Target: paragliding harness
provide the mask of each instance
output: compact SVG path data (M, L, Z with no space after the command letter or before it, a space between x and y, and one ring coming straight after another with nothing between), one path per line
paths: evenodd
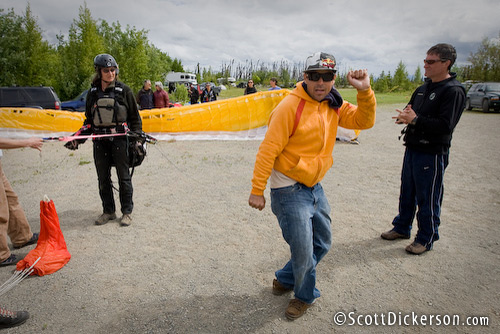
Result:
M91 92L96 92L97 98L92 110L92 118L96 133L101 134L115 133L119 131L124 131L127 141L127 151L129 166L132 169L130 173L132 177L135 167L141 165L147 153L146 148L146 142L156 142L156 139L145 134L144 132L136 133L129 129L126 122L127 116L127 110L124 104L123 89L123 83L116 81L114 88L107 92L103 92L95 87L92 88Z
M93 86L90 93L97 92L97 99L92 109L92 117L94 126L100 128L115 128L127 120L127 110L124 104L123 91L123 83L116 81L113 89L108 92L104 92Z

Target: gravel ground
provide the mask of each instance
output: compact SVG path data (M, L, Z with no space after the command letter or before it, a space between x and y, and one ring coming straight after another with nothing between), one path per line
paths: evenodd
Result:
M164 141L148 146L148 155L133 177L135 206L132 226L123 229L115 220L103 226L94 226L94 220L101 212L91 144L87 143L74 152L66 150L61 143L45 143L42 154L30 149L4 151L3 168L19 197L34 231L39 231L39 202L46 193L54 201L71 258L67 265L52 275L28 278L1 298L1 305L13 309L27 309L32 316L24 325L4 331L8 333L395 333L499 333L500 267L499 225L500 183L500 115L466 111L455 132L449 165L445 177L445 195L442 213L441 238L431 251L417 257L403 251L409 240L391 242L380 239L380 233L388 229L397 209L401 166L404 148L398 138L401 128L390 120L396 106L383 106L378 108L375 128L360 133L360 145L338 143L334 150L334 166L322 182L332 207L333 248L318 266L318 287L323 295L303 317L292 322L285 319L284 310L291 295L277 297L270 293L274 272L288 260L289 253L269 204L269 191L265 193L269 205L261 213L247 205L252 172L259 141ZM489 326L466 326L466 317L488 317ZM12 276L12 267L0 268L0 283ZM445 326L444 322L453 314L461 317L458 325ZM414 323L412 315L427 316L427 322ZM372 326L351 325L358 316L363 325L373 321ZM346 325L336 325L343 315L347 316ZM24 256L32 246L13 253ZM382 317L393 324L382 326Z

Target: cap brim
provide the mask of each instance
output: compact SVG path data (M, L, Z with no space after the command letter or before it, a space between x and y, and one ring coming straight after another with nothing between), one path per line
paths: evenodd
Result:
M336 72L336 69L326 68L311 68L309 69L308 69L304 71L305 73L310 72L327 71Z

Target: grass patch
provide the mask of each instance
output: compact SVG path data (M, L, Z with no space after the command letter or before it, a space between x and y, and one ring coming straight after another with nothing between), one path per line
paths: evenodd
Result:
M398 93L376 93L377 105L389 104L400 104L403 106L407 104L411 97L412 92L402 92ZM242 96L244 92L244 88L227 87L227 89L220 92L218 99L225 99L237 97ZM338 90L344 99L354 104L356 104L357 99L356 98L357 93L356 89L352 88L346 88ZM267 87L257 87L257 91L267 91Z
M412 92L401 92L399 93L375 93L378 105L387 104L399 104L406 105L409 101L411 97ZM340 93L344 99L354 104L356 104L357 99L356 98L357 93L356 89L352 88L347 88L345 89L339 89Z

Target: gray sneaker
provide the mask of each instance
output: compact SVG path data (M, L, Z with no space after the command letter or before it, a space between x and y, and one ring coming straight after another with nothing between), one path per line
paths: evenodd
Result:
M109 220L113 220L116 219L116 214L114 213L110 214L106 213L104 213L100 215L95 222L96 225L102 225L106 224Z
M130 226L132 222L132 218L131 218L130 214L123 214L123 215L120 221L120 225L123 227Z
M18 326L24 323L29 317L29 313L26 311L11 311L0 307L0 328L8 328Z

